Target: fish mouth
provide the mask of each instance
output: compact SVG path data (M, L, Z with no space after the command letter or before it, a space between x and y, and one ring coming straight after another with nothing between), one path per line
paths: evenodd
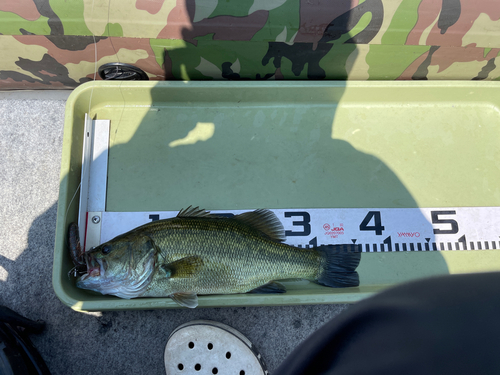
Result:
M98 276L104 277L107 266L107 262L103 259L97 259L92 256L92 250L83 254L83 256L86 265L86 269L81 276L80 280L84 280L90 277L100 277Z
M89 290L105 295L113 295L118 297L127 299L139 297L145 292L153 279L155 267L155 254L153 253L137 268L128 267L117 272L111 267L113 263L108 264L108 261L100 257L95 257L91 249L84 257L87 269L85 273L77 279L76 284L78 288Z

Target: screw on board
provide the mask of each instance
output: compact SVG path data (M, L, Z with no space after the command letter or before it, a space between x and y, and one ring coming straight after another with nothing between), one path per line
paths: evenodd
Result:
M100 217L96 215L97 216L93 216L92 218L92 222L95 224L98 224L100 221Z

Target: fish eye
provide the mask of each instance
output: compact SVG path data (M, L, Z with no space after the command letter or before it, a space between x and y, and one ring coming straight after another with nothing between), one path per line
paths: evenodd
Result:
M110 245L106 245L101 249L101 253L104 255L106 255L110 253L112 249Z

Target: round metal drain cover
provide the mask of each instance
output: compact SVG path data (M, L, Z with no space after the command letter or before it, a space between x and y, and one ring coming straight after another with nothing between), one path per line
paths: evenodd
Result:
M98 72L99 76L104 80L149 80L149 78L145 72L139 68L129 64L121 63L108 63L99 67Z
M198 320L181 325L171 334L165 348L165 367L167 375L227 374L242 375L264 375L268 374L266 367L261 356L249 340L238 331L228 326L218 322Z

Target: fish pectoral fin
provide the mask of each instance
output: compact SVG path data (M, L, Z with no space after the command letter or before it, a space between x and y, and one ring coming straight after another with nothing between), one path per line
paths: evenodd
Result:
M188 292L186 293L176 293L170 296L175 302L182 306L190 308L196 308L198 305L198 297L196 293L192 292Z
M275 241L282 242L286 239L284 229L282 224L280 221L272 211L265 209L261 209L250 212L246 212L242 214L237 215L233 218L249 226L262 232L266 235L271 239Z
M254 289L248 292L249 293L269 294L270 293L285 293L286 291L286 287L282 284L278 282L274 281L272 281L268 283Z
M177 278L186 278L191 277L198 273L201 269L204 263L202 258L198 256L189 256L170 263L161 265L160 268L166 273L166 277Z

